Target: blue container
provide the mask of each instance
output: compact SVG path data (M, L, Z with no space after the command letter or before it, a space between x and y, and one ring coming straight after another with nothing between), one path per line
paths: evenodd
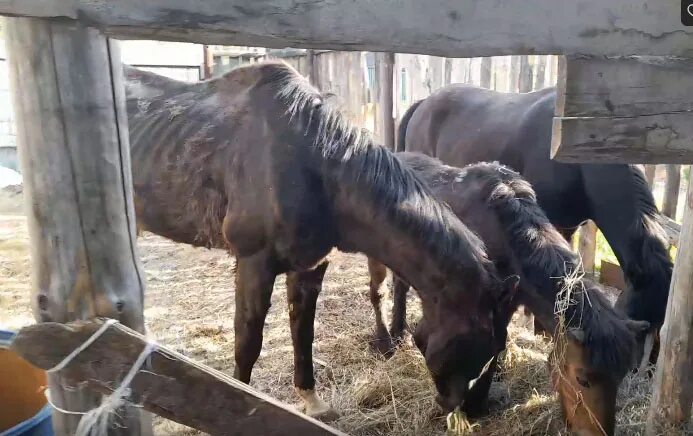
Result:
M49 404L44 404L34 415L29 418L17 423L13 426L1 432L0 436L55 436L52 427L51 415L52 409ZM9 356L7 348L14 337L15 333L10 331L0 330L0 360L5 353L5 358L10 362L20 362L19 358L13 353ZM37 372L32 367L32 370L26 372L29 382L26 394L33 397L33 403L36 403L36 393L39 387L33 381L36 377L31 372ZM12 397L21 398L22 392L11 391L14 397L0 396L3 402L10 401L16 405L17 400ZM28 364L25 363L19 367L18 374L13 374L17 377L21 377L21 367L27 368ZM11 405L6 405L0 404L0 414L3 414L3 409L8 410ZM4 381L0 379L0 387Z

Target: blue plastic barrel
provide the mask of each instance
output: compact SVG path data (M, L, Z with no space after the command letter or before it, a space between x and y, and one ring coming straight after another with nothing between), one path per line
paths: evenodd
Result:
M13 408L24 396L31 396L34 408L30 413L38 407L38 411L32 416L20 422L13 422L11 427L7 428L6 422L0 430L0 436L55 436L52 427L51 415L52 409L50 405L42 399L37 404L37 396L41 387L35 380L35 374L37 370L32 368L31 370L26 372L27 383L21 385L26 387L26 392L17 392L13 391L9 394L0 395L0 403L10 402L10 404L0 404L0 414ZM15 354L6 349L16 333L10 331L0 330L0 358L5 352L5 358L14 362L18 361ZM5 372L0 372L0 377L5 373L5 377L22 377L22 368L29 368L27 364L19 366L15 369L7 368ZM0 380L0 386L3 386L3 380ZM11 352L13 356L6 354ZM41 408L40 404L44 404Z

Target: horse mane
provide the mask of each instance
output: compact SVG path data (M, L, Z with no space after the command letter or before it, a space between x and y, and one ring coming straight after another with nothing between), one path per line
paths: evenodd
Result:
M516 172L498 163L481 163L465 167L466 177L480 179L489 205L496 213L507 234L510 245L520 263L524 276L545 299L565 304L561 308L566 328L578 328L584 331L584 346L588 351L588 359L593 367L616 374L623 375L630 369L635 345L635 336L628 328L623 319L613 308L604 295L604 291L595 283L583 277L579 256L573 252L567 242L551 223L536 201L536 195L530 184Z
M385 147L375 144L367 130L354 127L340 111L329 103L322 94L297 72L285 63L267 62L250 66L260 70L261 76L256 86L269 86L282 106L291 126L296 133L306 137L319 152L328 166L327 173L341 189L358 190L358 195L368 197L373 213L384 215L399 228L419 239L428 255L432 256L445 272L463 272L471 288L481 280L485 273L495 277L495 270L492 262L488 259L485 244L457 218L448 207L438 202L427 187L405 166Z
M636 292L644 290L649 291L630 312L633 317L646 320L657 326L663 324L673 267L667 248L667 237L662 225L662 217L657 208L649 186L642 172L637 166L629 165L636 196L636 206L642 213L627 231L631 242L630 251L638 256L638 262L630 262L626 265L628 277L633 278L638 282L632 284L632 289Z

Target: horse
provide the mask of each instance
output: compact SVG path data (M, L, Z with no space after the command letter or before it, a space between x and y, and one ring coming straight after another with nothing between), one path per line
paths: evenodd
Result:
M236 68L221 77L190 85L126 66L125 74L136 221L139 231L146 230L181 243L226 250L236 258L234 377L247 384L261 350L264 324L276 275L285 274L294 356L294 385L308 415L317 416L334 412L315 392L312 353L315 307L330 251L359 252L378 260L416 286L430 324L431 339L425 356L442 402L452 408L464 402L469 383L498 352L494 318L505 296L512 296L518 282L501 280L482 243L450 210L436 200L422 182L387 149L374 143L366 131L356 128L293 68L282 62L265 62ZM457 355L473 356L458 366Z
M637 361L636 342L649 328L649 322L628 320L613 309L598 285L580 275L581 267L578 257L548 219L537 203L535 193L530 184L517 173L499 163L476 163L461 169L445 165L438 160L419 153L401 152L396 156L423 180L439 200L449 205L451 209L484 243L501 276L520 276L520 285L514 304L504 307L504 317L498 319L498 331L505 331L513 313L519 305L527 306L554 335L556 345L549 359L553 387L558 391L562 410L569 428L583 435L612 435L615 427L615 406L618 387L633 363ZM382 301L387 295L385 282L386 267L369 258L370 292L376 316L376 340L381 343L395 343L401 339L405 330L407 282L395 274L393 278L394 290L394 303L390 336L385 325ZM469 391L464 410L472 417L486 413L489 388L496 368L497 357ZM427 344L427 320L425 314L413 333L416 345L425 352ZM498 334L499 348L504 348L506 337Z
M673 267L668 251L666 235L660 223L661 218L640 167L626 164L566 164L549 159L556 94L555 87L528 93L501 93L473 86L456 84L441 88L430 96L413 104L404 115L398 129L397 151L416 151L438 158L446 164L461 167L478 161L497 161L514 169L530 182L536 192L539 203L552 223L569 241L577 228L588 219L592 219L603 233L623 269L627 287L617 300L617 307L630 318L649 322L652 329L646 340L643 364L649 356L656 361L656 352L651 354L653 342L664 320Z

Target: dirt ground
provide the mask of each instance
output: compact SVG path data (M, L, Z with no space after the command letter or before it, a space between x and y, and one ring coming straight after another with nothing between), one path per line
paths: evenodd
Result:
M336 253L332 259L318 304L315 331L316 377L320 394L339 411L340 416L333 425L352 435L421 435L444 434L445 418L433 402L434 392L422 358L414 346L406 345L390 360L381 359L369 349L368 341L373 325L373 315L368 296L366 263L364 256ZM151 234L146 234L138 240L139 253L147 275L147 285L145 317L148 329L159 342L226 373L233 373L233 320L234 308L233 259L224 253L177 244ZM546 361L550 343L514 322L510 330L510 340L504 361L504 369L492 389L492 415L475 425L475 435L564 435L556 399L549 386ZM17 329L33 322L29 301L31 268L26 220L22 214L21 195L4 190L0 199L0 328ZM283 276L275 284L270 312L267 319L262 353L255 367L251 384L258 389L298 407L298 401L292 389L292 353ZM619 435L636 435L642 432L649 395L649 382L633 377L624 382L619 402ZM200 433L157 417L155 427L157 435L195 435ZM415 321L419 308L413 293L410 297L410 323Z

